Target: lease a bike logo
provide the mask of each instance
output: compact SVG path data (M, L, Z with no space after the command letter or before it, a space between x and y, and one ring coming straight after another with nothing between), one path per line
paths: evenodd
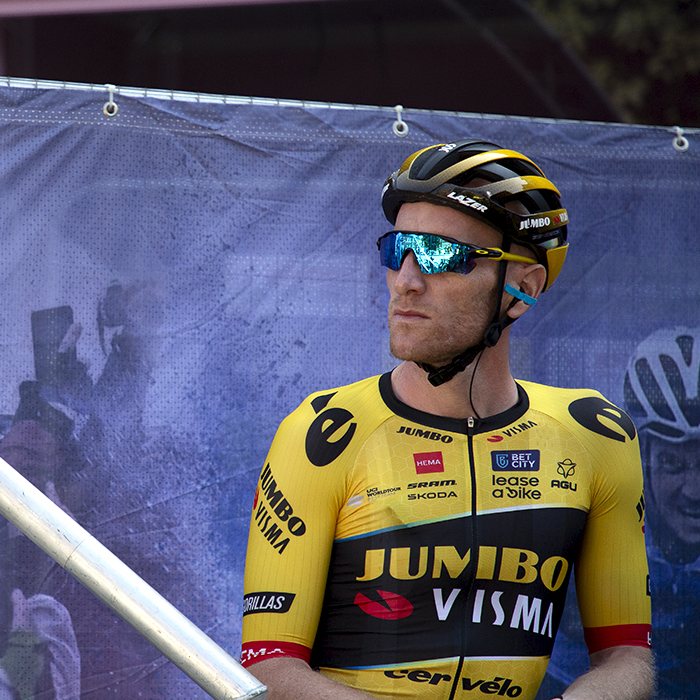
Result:
M632 441L637 433L633 422L623 411L607 401L599 397L586 397L572 402L569 406L569 413L580 425L597 434L624 443L628 437Z
M350 443L356 431L357 423L351 422L354 417L351 412L339 407L325 409L335 393L329 394L317 397L312 401L311 405L317 416L310 426L306 436L305 447L308 460L317 467L327 466L340 456Z
M539 471L540 467L540 450L529 450L527 451L491 451L492 465L493 472L512 472Z
M412 614L414 608L410 601L398 594L381 590L377 591L383 602L373 600L360 592L355 596L354 603L364 612L373 617L386 620L396 620L405 618Z

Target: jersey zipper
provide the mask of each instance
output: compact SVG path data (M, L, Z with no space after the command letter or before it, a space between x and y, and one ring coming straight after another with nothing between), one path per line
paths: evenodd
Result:
M462 647L460 656L454 679L448 700L453 700L458 690L466 654L466 630L468 622L471 599L477 572L479 555L479 542L477 524L477 484L473 442L475 423L474 417L470 416L467 420L467 444L471 491L471 553L470 557L471 565L471 572L466 584L465 594L466 598L464 613L464 628L461 633Z

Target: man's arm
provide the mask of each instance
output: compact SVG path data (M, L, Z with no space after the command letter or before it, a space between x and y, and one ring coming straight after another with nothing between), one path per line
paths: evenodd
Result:
M652 655L649 649L637 646L616 646L590 654L591 669L572 683L563 695L564 700L649 700L654 689L654 676Z
M326 700L370 700L371 696L333 681L312 670L303 660L292 657L279 657L258 662L248 668L250 673L268 687L268 700Z

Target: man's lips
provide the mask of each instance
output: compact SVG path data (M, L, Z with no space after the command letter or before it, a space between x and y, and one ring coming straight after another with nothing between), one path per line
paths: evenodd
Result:
M392 316L400 320L425 319L429 317L427 315L419 311L412 309L392 309Z

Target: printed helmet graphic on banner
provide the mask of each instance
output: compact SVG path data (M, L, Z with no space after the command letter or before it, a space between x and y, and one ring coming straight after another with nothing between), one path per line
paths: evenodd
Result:
M641 342L629 363L624 382L624 395L625 407L641 431L650 433L668 442L683 442L694 439L700 439L700 352L698 342L700 338L700 329L679 327L657 331Z

